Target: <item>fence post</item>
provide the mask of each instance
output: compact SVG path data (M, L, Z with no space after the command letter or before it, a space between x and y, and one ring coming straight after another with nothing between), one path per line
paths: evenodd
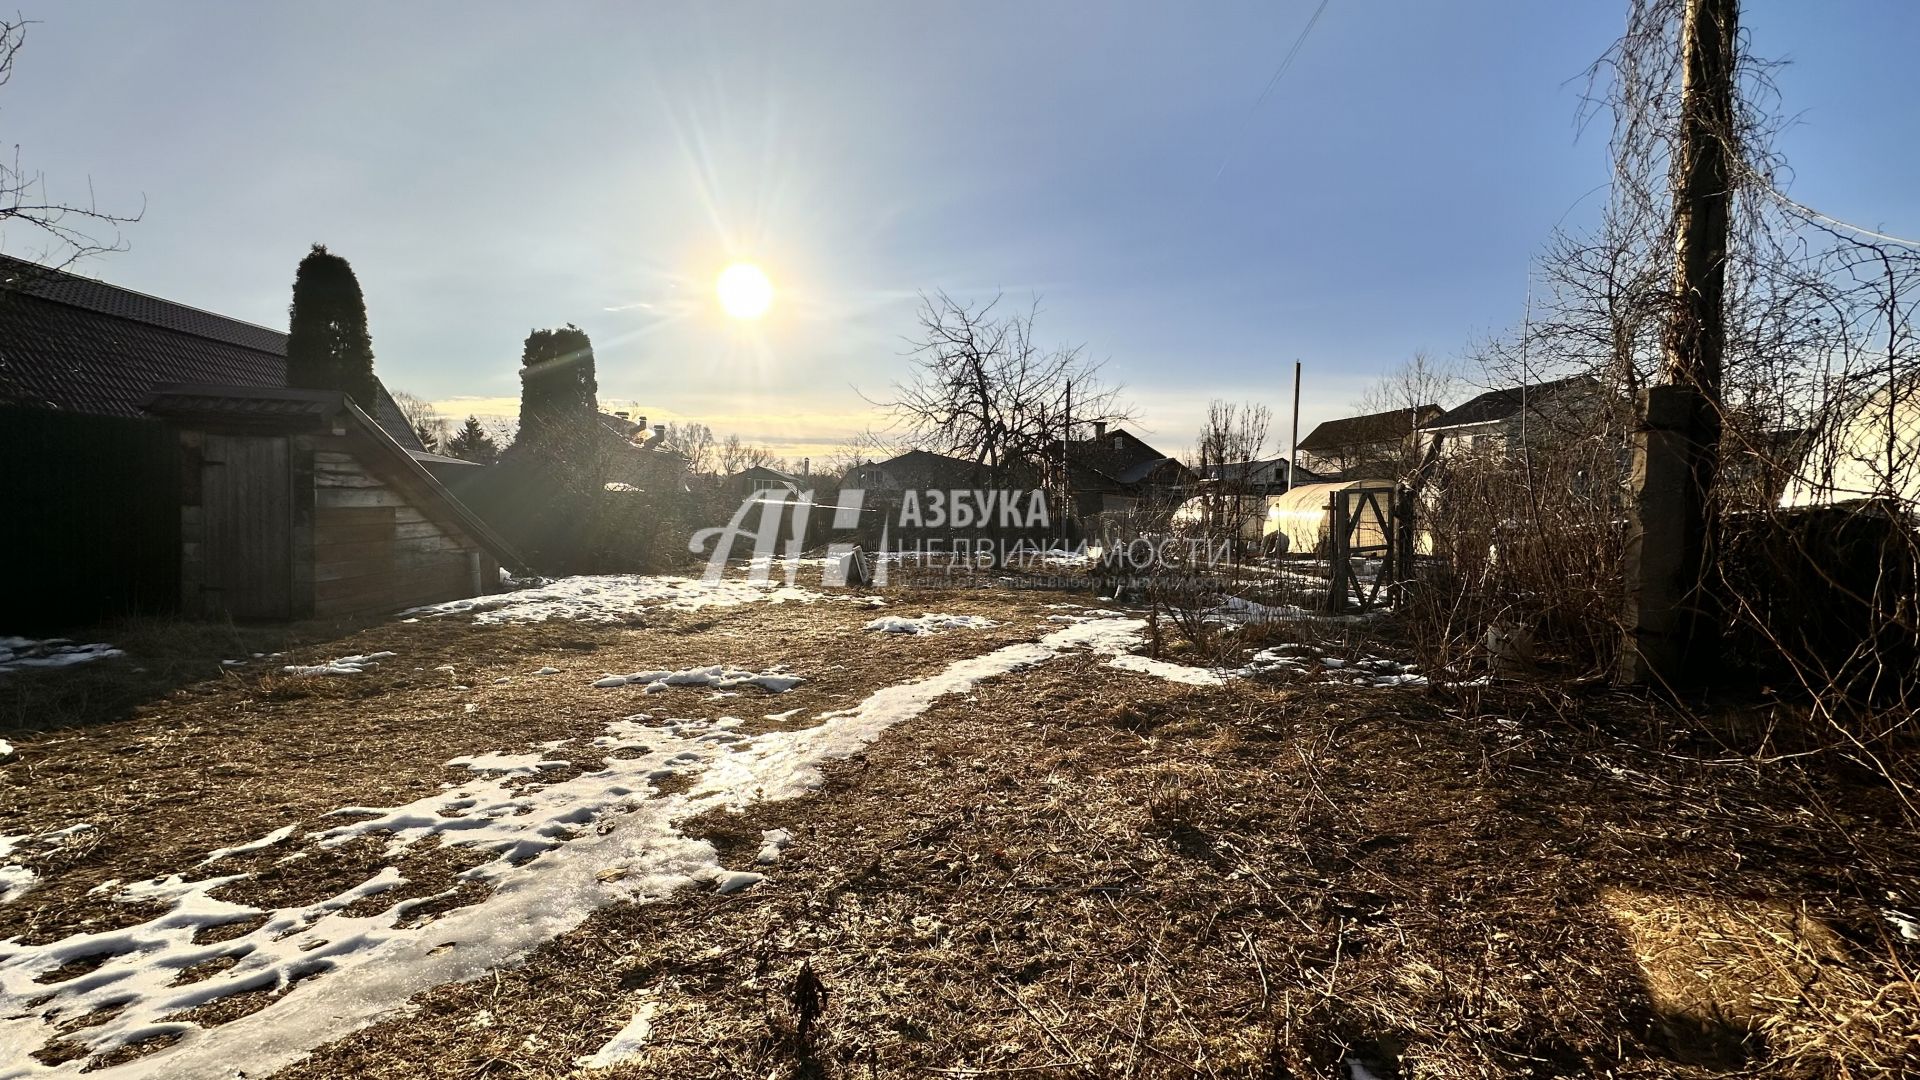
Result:
M1345 611L1350 587L1350 534L1349 513L1345 491L1335 491L1330 494L1328 513L1329 541L1329 564L1330 578L1326 606L1328 613L1338 614Z
M1404 585L1413 583L1416 551L1416 516L1414 495L1410 487L1397 486L1395 493L1396 511L1396 583Z

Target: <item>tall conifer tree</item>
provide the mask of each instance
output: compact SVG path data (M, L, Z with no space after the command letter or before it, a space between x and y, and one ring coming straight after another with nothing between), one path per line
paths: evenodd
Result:
M571 324L559 329L536 330L530 333L524 345L521 373L523 387L518 442L551 454L566 455L571 447L589 437L598 407L594 357L588 334Z
M373 357L362 291L349 263L317 243L299 264L293 288L288 339L288 383L291 387L345 391L360 407L370 412L378 405L377 383L373 373Z
M497 459L499 451L496 442L485 432L476 416L470 415L460 429L445 444L445 452L455 457L484 464L491 464Z

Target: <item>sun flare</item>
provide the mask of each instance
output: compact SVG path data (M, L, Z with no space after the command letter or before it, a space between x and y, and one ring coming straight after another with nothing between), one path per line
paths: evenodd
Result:
M765 273L758 267L750 263L741 262L730 265L721 272L716 281L716 292L721 306L732 317L745 320L757 319L767 311L773 298L773 286Z

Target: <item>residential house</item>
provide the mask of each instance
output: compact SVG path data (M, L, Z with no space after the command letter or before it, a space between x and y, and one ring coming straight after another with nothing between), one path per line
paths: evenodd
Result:
M1591 376L1579 375L1568 378L1487 391L1456 407L1439 412L1422 423L1419 430L1425 439L1439 444L1441 457L1455 460L1465 454L1503 458L1522 446L1542 447L1555 445L1594 432L1596 414L1606 403L1601 383Z
M1420 426L1443 411L1438 405L1430 404L1326 421L1315 427L1297 446L1297 455L1302 468L1328 480L1397 479L1418 460Z
M1253 544L1272 531L1269 521L1274 500L1294 487L1319 482L1322 478L1303 468L1290 468L1286 457L1209 464L1198 468L1197 494L1186 502L1175 521L1190 526L1203 525L1216 534L1229 534Z
M610 483L624 483L634 490L661 492L684 490L689 463L685 456L666 445L666 424L648 425L644 416L632 417L625 413L599 412L597 416L603 428L615 437L607 441L605 461Z
M1326 478L1302 466L1291 470L1287 458L1282 456L1255 460L1207 464L1197 470L1202 486L1211 482L1245 494L1265 495L1283 493L1292 485L1318 482Z
M465 520L463 507L426 469L440 457L426 452L384 386L369 409L342 401L318 401L286 387L286 334L84 277L0 256L0 459L8 463L0 473L0 561L15 570L4 603L8 631L66 626L125 612L224 611L239 617L293 617L365 603L367 611L472 595L478 568L480 591L498 586L494 563L518 564L516 555ZM337 537L339 564L322 566L326 552L299 549L319 523L320 491L353 465L366 475L339 483L369 493L345 498L379 510ZM243 456L262 486L237 493L225 487L232 457L190 453L194 430ZM206 408L181 409L164 422L145 410L163 390L194 385ZM311 571L321 580L365 579L352 596L316 597L306 608L298 575ZM241 515L230 527L255 530L241 553L238 535L207 519L209 499L230 499ZM242 596L272 596L265 607L233 606ZM416 560L411 543L434 545L437 555ZM198 506L199 539L182 535Z
M1168 456L1124 429L1109 429L1105 423L1095 422L1092 438L1055 442L1049 464L1057 476L1064 464L1064 479L1073 514L1082 518L1101 513L1141 510L1169 512L1196 489L1200 478L1174 457Z
M726 482L729 490L741 496L753 496L763 492L784 493L788 495L798 494L800 483L798 479L785 473L764 466L754 465L728 476Z
M987 467L968 460L923 450L912 450L880 462L867 462L848 470L839 483L842 488L857 488L885 495L893 495L909 490L955 490L979 488L989 479Z

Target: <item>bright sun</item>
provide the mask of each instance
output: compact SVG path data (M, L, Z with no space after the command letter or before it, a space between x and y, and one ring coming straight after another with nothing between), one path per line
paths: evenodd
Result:
M773 295L773 286L764 272L754 264L741 262L730 265L719 274L716 283L716 293L723 308L732 317L745 320L757 319L769 309Z

